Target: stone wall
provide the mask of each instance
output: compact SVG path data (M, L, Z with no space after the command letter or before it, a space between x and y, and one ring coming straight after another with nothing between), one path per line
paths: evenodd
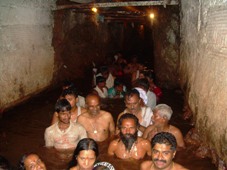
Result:
M193 112L196 123L196 127L199 131L204 141L213 149L215 149L220 158L227 162L227 107L226 103L227 99L227 35L227 5L226 0L190 0L192 1L182 0L181 5L181 35L180 68L180 79L181 85L185 92L189 105Z
M50 85L52 80L54 64L54 52L51 45L52 37L53 19L51 11L55 4L55 0L0 0L0 52L1 53L0 60L0 107L1 111L5 108L12 106L28 97L30 95L36 93Z
M180 40L179 36L180 34L179 19L180 21L179 14L179 6L168 6L165 8L161 6L156 10L155 14L155 18L152 25L153 29L154 45L154 52L155 56L154 63L154 68L156 73L156 77L160 86L168 88L174 88L179 86L178 78L179 56L179 46Z

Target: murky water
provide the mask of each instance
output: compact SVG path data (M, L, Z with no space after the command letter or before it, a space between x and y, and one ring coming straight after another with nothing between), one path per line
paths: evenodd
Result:
M71 153L61 153L53 149L47 149L44 147L44 139L43 137L45 128L50 125L51 120L54 109L54 105L60 93L60 89L52 91L46 92L38 96L26 103L16 107L5 113L0 121L0 154L6 157L10 161L12 165L16 166L21 156L27 152L34 152L38 153L45 163L48 169L49 170L61 170L66 169L67 165L71 158ZM182 129L184 136L191 127L188 123L182 120L181 116L183 104L183 98L181 93L165 90L164 93L164 97L161 102L172 106L174 113L171 123ZM186 149L186 150L178 152L175 161L192 170L214 170L216 169L209 159L200 159L195 157L190 149ZM138 161L134 160L122 160L108 156L107 151L109 141L99 143L100 154L98 161L107 161L114 165L116 170L138 170L142 160ZM123 100L107 100L103 102L103 109L110 111L113 115L115 122L117 117L117 116L124 108ZM144 160L149 159L147 156Z

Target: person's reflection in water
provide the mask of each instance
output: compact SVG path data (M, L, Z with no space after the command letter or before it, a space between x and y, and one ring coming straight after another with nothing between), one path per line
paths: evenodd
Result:
M151 144L152 146L152 160L150 161L146 161L142 162L141 167L140 165L140 170L188 170L179 164L174 162L173 159L175 157L177 145L176 139L171 133L167 132L162 132L157 134L153 137Z
M137 137L138 128L139 124L138 118L134 115L129 113L124 113L120 118L118 123L118 127L120 130L120 138L115 140L110 143L108 150L108 154L111 155L116 155L118 158L125 159L131 158L136 159L142 159L146 154L150 156L151 154L151 146L149 141L140 137Z
M42 161L37 154L33 153L29 153L31 154L27 154L23 155L23 156L20 161L19 163L18 170L46 170L46 166L45 165Z
M85 138L81 140L80 140L74 152L73 157L70 163L69 164L69 170L92 170L94 166L95 160L96 162L97 157L99 154L98 146L96 142L93 139L89 138Z

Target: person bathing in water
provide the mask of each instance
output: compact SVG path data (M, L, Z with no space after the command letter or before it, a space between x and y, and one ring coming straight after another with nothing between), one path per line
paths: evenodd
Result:
M120 130L120 136L119 138L112 141L109 146L108 150L108 154L113 156L114 155L121 159L143 159L146 154L150 156L151 156L151 145L149 141L140 137L137 135L139 123L138 119L135 115L128 113L124 113L120 118L118 122L118 127Z

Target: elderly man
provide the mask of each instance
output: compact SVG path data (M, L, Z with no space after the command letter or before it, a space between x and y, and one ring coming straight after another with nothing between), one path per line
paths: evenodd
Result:
M88 137L86 131L83 126L77 123L73 123L70 121L71 115L71 106L69 102L65 99L61 99L59 100L58 100L55 106L55 110L57 114L58 120L58 121L46 129L44 134L45 138L45 146L48 147L54 147L57 149L75 149L80 139Z
M118 127L120 130L120 138L113 140L110 144L108 150L108 154L111 155L115 155L119 158L124 159L131 159L129 158L138 159L142 159L146 154L150 156L151 154L151 146L149 141L140 137L137 136L138 129L139 123L138 119L135 115L128 113L126 113L122 115L118 121Z
M140 136L141 137L143 133L144 132L146 127L152 124L151 118L153 115L153 113L150 107L144 106L143 107L142 100L139 93L136 89L132 89L132 90L127 92L125 96L125 104L127 108L118 116L118 120L123 114L128 113L130 113L134 115L138 118L139 122L139 127L138 136ZM119 133L119 129L116 129L116 133L118 134Z
M160 132L168 132L174 135L177 141L178 150L180 148L185 148L185 145L182 133L181 132L178 128L169 124L169 121L173 113L172 108L165 104L159 104L154 108L153 113L154 114L152 118L154 124L147 127L143 135L143 138L150 140L152 139L154 135Z
M115 129L115 125L111 114L108 112L101 110L100 109L100 99L98 95L93 94L89 94L86 98L86 104L87 112L86 112L82 114L78 117L78 122L82 125L83 125L87 132L89 138L91 138L98 142L101 142L105 140L109 137L114 135Z
M152 146L152 157L151 155L152 160L150 161L146 161L142 162L141 167L140 165L140 170L188 170L179 164L172 161L176 153L176 151L177 143L175 137L170 133L166 132L162 132L157 134L153 137L151 144Z

